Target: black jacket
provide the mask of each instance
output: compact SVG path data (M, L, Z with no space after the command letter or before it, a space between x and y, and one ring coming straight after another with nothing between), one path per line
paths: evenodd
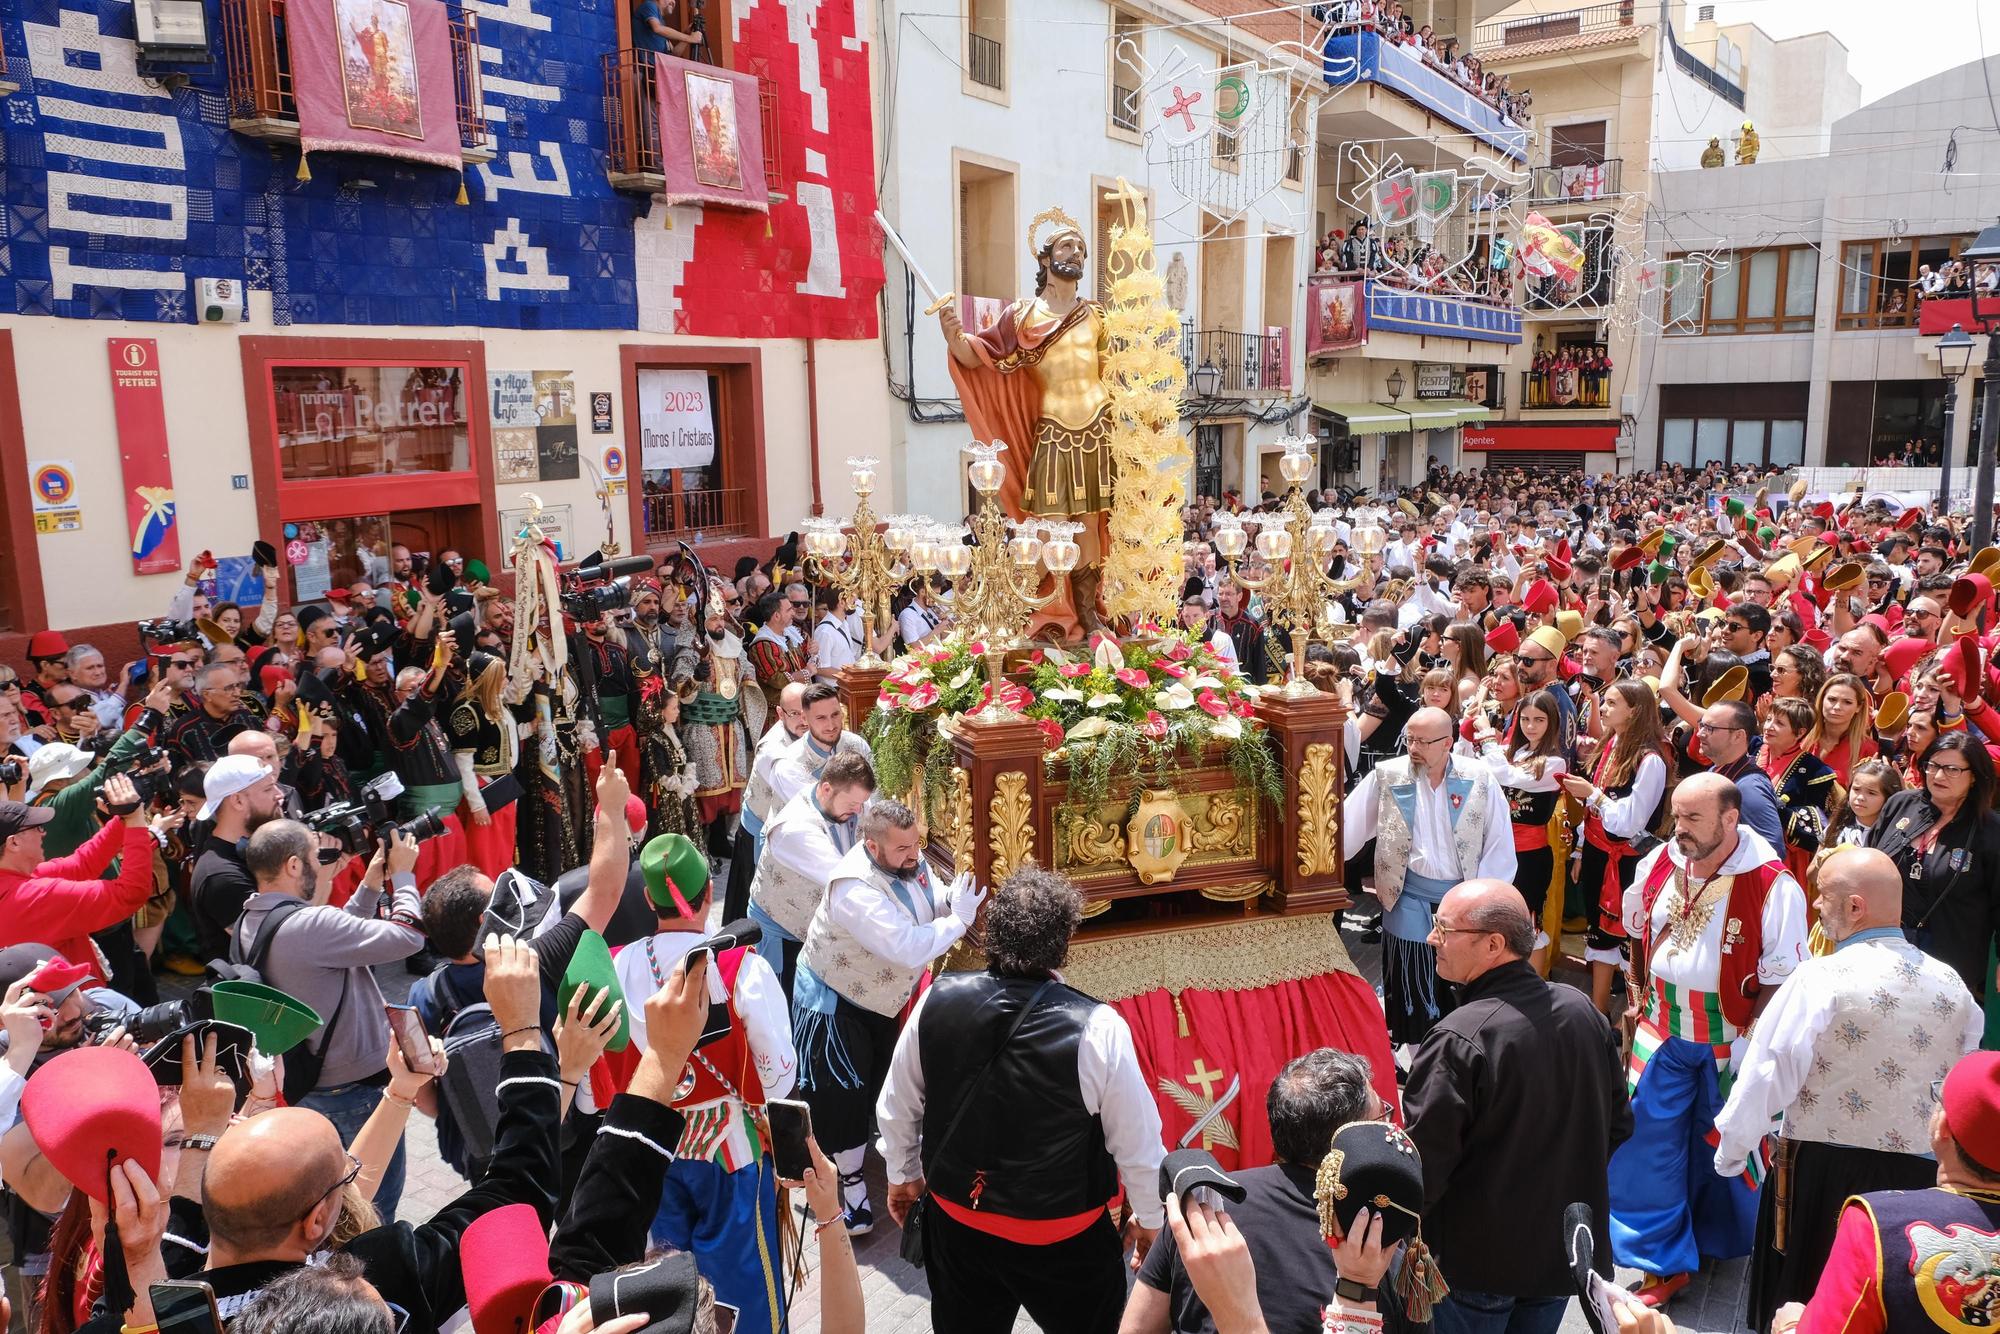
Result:
M1453 1288L1522 1297L1560 1297L1574 1291L1561 1235L1563 1210L1571 1203L1587 1203L1597 1212L1597 1269L1609 1276L1608 1163L1613 1149L1631 1135L1633 1124L1617 1037L1586 994L1568 986L1546 983L1525 960L1499 965L1460 989L1458 1006L1431 1031L1415 1057L1405 1094L1406 1123L1423 1159L1427 1200L1422 1232Z
M613 1100L590 1147L568 1209L557 1228L549 1259L555 1278L587 1283L593 1276L645 1259L648 1230L657 1210L665 1177L685 1124L681 1114L649 1098L623 1092Z
M1976 820L1964 812L1942 833L1928 855L1919 859L1914 843L1938 820L1938 810L1920 788L1890 796L1871 831L1867 844L1888 854L1902 873L1904 884L1902 924L1906 936L1923 951L1956 968L1975 998L1983 1003L1988 993L1988 950L2000 925L2000 813L1990 812Z

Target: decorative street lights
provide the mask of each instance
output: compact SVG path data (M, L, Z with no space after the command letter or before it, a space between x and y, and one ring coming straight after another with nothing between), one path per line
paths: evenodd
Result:
M1389 374L1385 382L1385 386L1390 397L1392 407L1396 404L1405 390L1406 382L1400 368L1394 368Z
M1289 634L1291 662L1283 694L1292 698L1319 693L1303 675L1307 643L1326 617L1325 604L1342 589L1325 571L1338 537L1332 510L1312 511L1305 502L1303 484L1315 471L1309 437L1287 437L1279 464L1280 475L1291 485L1279 509L1241 518L1218 514L1215 543L1239 585L1261 592L1274 624ZM1261 577L1245 574L1238 563L1250 541L1244 524L1256 524L1255 547L1268 568Z
M1958 383L1968 368L1975 342L1959 323L1954 323L1950 331L1940 338L1936 348L1939 360L1939 373L1946 385L1943 415L1943 445L1940 470L1938 508L1941 517L1949 516L1953 451L1954 417Z
M955 583L954 610L957 624L971 641L983 642L988 672L990 702L973 717L988 722L1013 721L1021 716L1001 700L1002 662L1005 651L1022 646L1022 635L1033 613L1053 601L1082 554L1074 538L1083 525L1068 522L1027 520L1011 523L1003 516L996 498L1006 470L997 455L1008 447L1001 441L966 447L973 460L967 469L979 502L969 525L975 544L955 548L966 553L964 570ZM1044 571L1056 577L1050 592L1040 593Z
M1974 327L1988 330L1986 355L1982 370L1984 380L1980 427L1979 465L1975 492L1974 549L1990 544L1993 525L1994 476L1996 456L1996 431L2000 431L2000 326L2000 297L1991 296L1982 304L1982 265L2000 266L2000 222L1983 230L1970 246L1961 251L1960 258L1972 267L1971 302Z
M886 665L875 651L876 640L886 635L891 624L890 602L894 590L908 574L898 568L897 555L879 531L869 500L875 485L874 458L847 458L857 502L849 535L840 519L808 518L801 526L806 560L817 577L856 599L866 618L866 643L856 665L867 669Z

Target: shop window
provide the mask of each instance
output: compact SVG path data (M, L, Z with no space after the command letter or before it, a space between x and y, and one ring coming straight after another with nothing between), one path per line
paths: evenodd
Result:
M364 582L377 588L395 578L400 547L418 561L440 561L453 551L464 557L470 534L463 532L463 522L448 511L417 510L299 521L286 524L285 539L304 543L306 559L292 567L294 598L300 602L323 599L329 590Z
M470 469L466 390L460 366L314 365L273 365L270 380L282 479L288 482L358 478L416 473L464 473Z

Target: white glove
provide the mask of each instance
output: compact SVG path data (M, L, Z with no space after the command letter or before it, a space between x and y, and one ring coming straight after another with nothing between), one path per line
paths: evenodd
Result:
M1718 1176L1727 1179L1740 1176L1747 1170L1747 1159L1739 1157L1733 1158L1727 1157L1722 1149L1718 1148L1714 1158L1714 1170Z
M954 881L949 894L951 910L961 923L968 929L975 923L978 911L986 896L985 892L977 889L970 873L962 873Z

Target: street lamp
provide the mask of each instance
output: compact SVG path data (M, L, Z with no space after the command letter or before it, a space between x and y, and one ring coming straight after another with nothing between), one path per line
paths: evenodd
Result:
M1975 491L1974 550L1990 544L1993 525L1994 474L1996 453L1996 431L2000 431L2000 330L1992 326L2000 321L2000 298L1989 298L1982 311L1980 265L2000 265L2000 222L1983 230L1959 256L1972 265L1971 310L1974 327L1987 329L1987 349L1982 371L1984 377L1978 474Z
M1387 391L1391 399L1391 405L1394 406L1405 390L1406 381L1399 367L1391 371L1385 382Z
M1943 414L1943 446L1940 471L1938 507L1941 519L1949 516L1951 477L1953 462L1954 414L1957 395L1957 384L1968 368L1975 341L1955 322L1950 331L1939 339L1936 349L1939 361L1939 373L1946 386Z
M1192 375L1197 395L1202 398L1213 398L1221 386L1222 372L1210 359L1206 359Z

